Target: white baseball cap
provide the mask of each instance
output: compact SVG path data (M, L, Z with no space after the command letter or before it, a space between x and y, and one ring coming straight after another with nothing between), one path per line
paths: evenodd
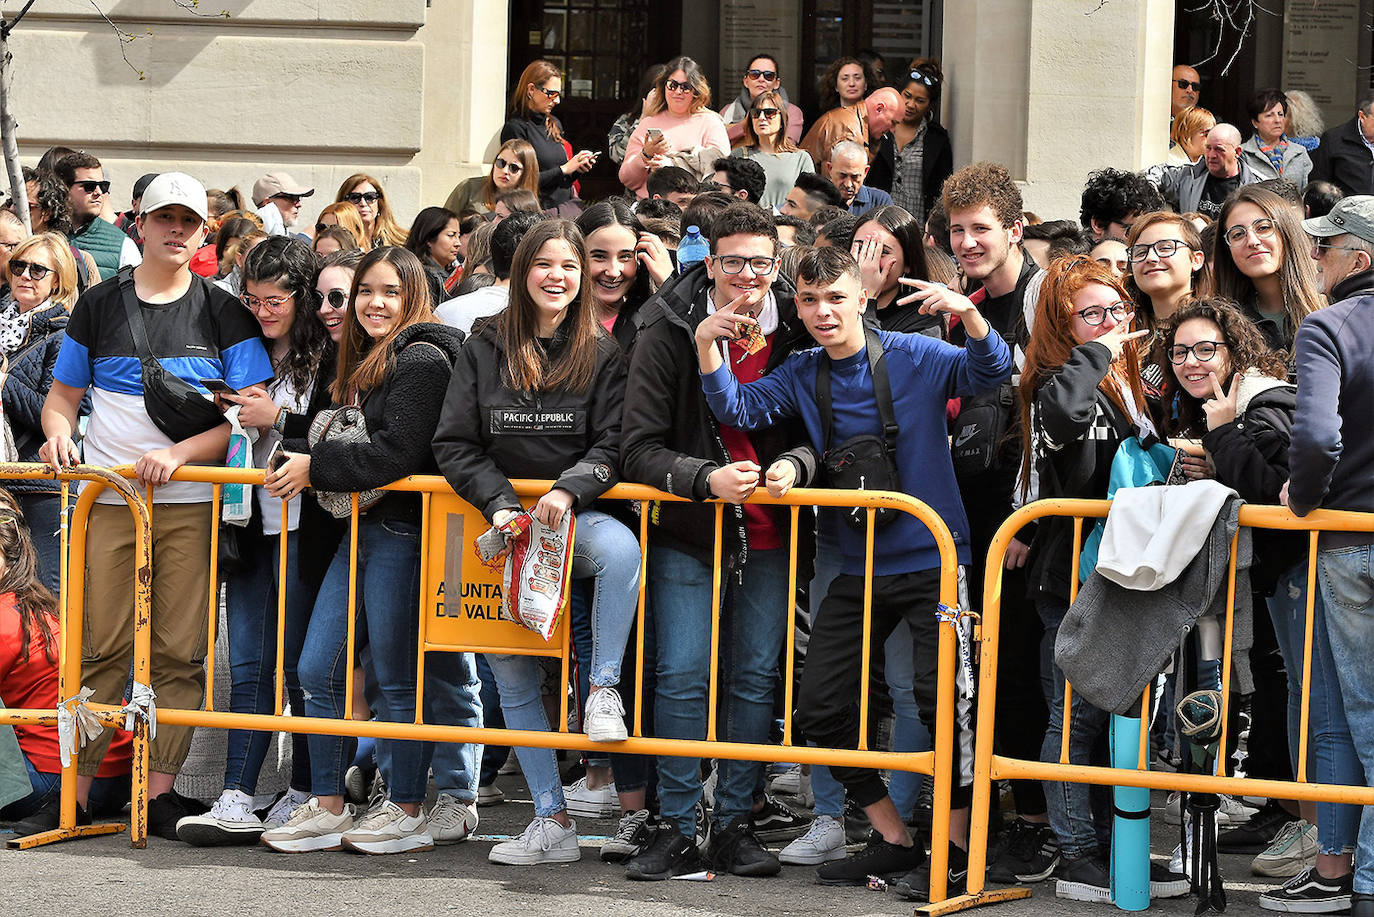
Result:
M142 214L147 215L159 209L174 205L185 206L204 220L208 218L208 204L206 190L200 182L185 173L177 172L160 173L145 188L140 204Z

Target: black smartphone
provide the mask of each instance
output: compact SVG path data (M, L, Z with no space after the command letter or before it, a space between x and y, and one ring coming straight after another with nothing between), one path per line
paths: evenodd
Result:
M200 384L213 394L224 395L234 395L238 394L237 390L232 387L222 379L215 378L211 379L200 379Z

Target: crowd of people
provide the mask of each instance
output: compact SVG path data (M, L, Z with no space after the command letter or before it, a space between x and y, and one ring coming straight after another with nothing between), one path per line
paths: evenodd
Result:
M546 526L577 515L570 608L577 677L567 686L535 657L430 653L425 670L424 722L547 731L561 693L592 743L626 738L625 708L640 690L646 736L702 740L713 716L726 742L777 743L787 642L796 646L796 734L826 748L856 746L864 603L872 595L872 735L901 753L930 748L938 678L937 661L940 556L932 534L910 517L875 515L871 592L865 587L865 513L804 507L796 514L747 500L810 485L905 491L936 510L958 546L960 607L977 606L992 536L1017 507L1040 497L1106 498L1122 450L1170 444L1179 481L1216 480L1252 503L1374 512L1374 382L1374 95L1349 123L1323 133L1299 93L1257 93L1249 139L1199 106L1197 71L1175 67L1171 160L1139 173L1105 168L1088 176L1077 220L1040 220L1003 166L981 161L954 171L950 135L939 123L940 62L917 59L889 86L866 59L836 60L820 86L828 109L807 128L769 53L749 60L738 95L717 113L702 68L685 56L655 67L607 139L625 194L587 203L578 183L602 153L571 148L556 117L563 74L539 60L518 78L492 167L403 225L375 176L350 175L310 227L300 216L317 190L276 171L255 180L249 200L176 171L140 177L122 213L97 157L56 147L25 175L31 224L0 210L0 331L5 459L133 467L153 500L152 688L162 705L194 709L204 701L209 545L218 526L234 712L271 713L278 663L292 713L415 721L421 498L377 488L411 474L437 474L496 526L522 512L511 478L553 480L529 511ZM710 870L757 877L811 865L822 884L863 885L876 875L909 900L929 897L930 783L908 773L627 754L610 745L564 774L553 750L515 749L535 807L526 831L490 849L491 862L518 866L579 860L577 817L619 817L600 855L640 881ZM277 851L411 852L466 840L502 793L495 780L508 750L462 744L295 735L289 790L255 809L268 734L230 730L223 793L209 807L174 790L192 730L163 724L152 741L149 831L200 846L260 842ZM1304 538L1259 538L1246 589L1256 600L1246 710L1246 775L1291 781L1301 741L1315 781L1363 786L1374 764L1374 691L1361 651L1373 590L1370 534L1324 532L1318 555L1307 736L1299 735L1308 573ZM1076 694L1070 711L1054 647L1073 595L1072 523L1054 518L1021 530L1004 557L996 740L1003 755L1056 762L1067 725L1072 763L1103 763L1106 712ZM1219 848L1255 852L1255 872L1288 880L1260 898L1273 911L1374 913L1374 818L1356 806L1221 798ZM7 707L55 706L61 500L54 480L13 481L0 502L0 692ZM1086 785L1017 780L989 862L992 883L1054 882L1061 898L1110 901L1111 809ZM151 686L129 685L134 547L126 510L107 492L90 514L82 677L97 702L137 701ZM244 527L214 519L209 486L170 480L183 464L223 465L234 428L252 432L254 465L268 469ZM127 800L128 738L107 731L79 751L79 818L104 817ZM17 734L32 792L0 811L26 831L54 823L58 764L53 731L21 726ZM948 886L963 889L972 776L969 692L956 705ZM1170 703L1156 705L1152 767L1187 767ZM624 505L601 497L619 481L645 483L687 501ZM332 497L360 493L356 572L346 522L328 511ZM1161 860L1150 871L1154 895L1186 895L1190 877ZM646 632L634 640L642 523L647 521ZM721 598L719 704L711 710L712 595ZM320 430L343 410L363 421L364 437L330 437ZM796 539L799 590L788 594L789 545ZM285 639L278 657L278 596L284 591ZM347 655L356 574L355 657ZM1192 816L1175 797L1163 817ZM726 504L718 546L713 502Z

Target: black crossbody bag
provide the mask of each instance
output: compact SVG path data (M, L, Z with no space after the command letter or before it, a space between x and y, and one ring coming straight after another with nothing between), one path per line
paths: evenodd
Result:
M130 332L140 361L145 408L151 420L173 443L180 442L216 427L225 422L225 418L213 401L193 386L163 367L151 350L131 270L119 272L119 285ZM203 279L193 276L192 283L206 283Z
M833 488L882 491L902 491L896 464L896 445L899 428L896 422L882 343L874 330L866 329L866 349L883 436L865 434L853 437L838 445L833 445L834 429L829 356L822 353L817 375L817 403L823 426L825 451L822 461L827 483ZM862 531L866 528L867 509L857 507L846 510L842 518L851 528ZM886 526L897 518L898 511L889 507L875 510L874 527Z

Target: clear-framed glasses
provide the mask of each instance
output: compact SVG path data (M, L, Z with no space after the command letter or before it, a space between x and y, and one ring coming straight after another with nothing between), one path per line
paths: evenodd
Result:
M1276 225L1273 220L1266 218L1260 218L1247 225L1234 225L1227 229L1223 237L1229 246L1235 247L1244 243L1251 231L1257 239L1273 238L1277 230Z
M1313 259L1320 259L1328 252L1333 250L1344 251L1363 251L1363 249L1352 246L1333 245L1327 238L1314 238L1311 252Z
M251 311L256 312L264 308L273 313L280 312L294 296L294 294L282 297L260 298L248 293L243 293L240 297L242 304Z
M1214 357L1218 349L1228 347L1225 342L1200 341L1190 346L1176 345L1170 348L1168 355L1170 362L1175 365L1182 365L1191 353L1200 362L1210 362Z
M1186 243L1178 239L1161 239L1152 243L1146 244L1137 244L1130 247L1129 252L1129 260L1134 263L1146 261L1152 249L1160 259L1167 259L1173 256L1181 248L1187 247Z
M726 256L715 256L715 263L721 271L728 275L736 275L741 273L747 264L755 275L764 275L769 273L777 266L778 258L760 256L748 257L728 255Z
M1092 306L1074 312L1084 323L1090 326L1099 326L1103 324L1108 312L1119 322L1133 312L1133 307L1127 303L1119 301L1107 307L1097 306Z

